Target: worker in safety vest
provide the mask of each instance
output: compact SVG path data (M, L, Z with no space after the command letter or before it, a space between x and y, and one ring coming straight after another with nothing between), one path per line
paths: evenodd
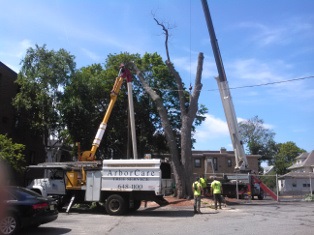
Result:
M201 200L202 188L201 183L199 181L199 177L197 177L195 182L194 182L192 186L192 190L194 194L194 213L201 213L200 208L201 204Z
M214 197L215 206L215 210L217 210L217 201L219 205L219 209L223 209L221 208L222 196L221 198L222 191L222 187L221 182L217 180L216 176L214 176L214 180L211 184L211 191Z
M203 196L205 196L207 184L206 178L205 180L204 176L201 176L200 179L201 186L203 190L202 193L203 191Z

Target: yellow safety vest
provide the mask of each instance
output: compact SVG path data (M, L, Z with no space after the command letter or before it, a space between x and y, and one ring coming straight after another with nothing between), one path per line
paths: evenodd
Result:
M213 190L213 194L221 194L221 183L219 181L215 180L211 183L211 187Z
M196 196L200 196L201 194L200 186L201 186L199 182L197 181L193 183L194 195Z
M205 179L204 178L200 178L200 181L202 188L206 188L207 184Z

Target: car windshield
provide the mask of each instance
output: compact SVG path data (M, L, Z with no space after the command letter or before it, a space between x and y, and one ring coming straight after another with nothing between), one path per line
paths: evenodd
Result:
M10 188L10 190L11 194L18 200L24 200L36 198L42 196L37 193L28 189L24 188L16 187L17 188L14 187Z

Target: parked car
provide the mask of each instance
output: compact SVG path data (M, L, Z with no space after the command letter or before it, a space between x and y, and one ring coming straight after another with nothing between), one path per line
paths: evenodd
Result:
M6 208L5 216L1 219L0 224L0 234L9 235L16 234L21 228L28 227L36 227L42 224L50 222L56 220L58 216L57 203L54 199L50 198L43 197L39 194L23 187L12 186L5 188L6 191L4 200L0 202L4 204L4 208Z

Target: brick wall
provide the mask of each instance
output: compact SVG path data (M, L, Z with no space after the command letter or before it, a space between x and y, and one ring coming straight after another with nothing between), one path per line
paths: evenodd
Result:
M17 91L17 85L13 82L17 79L17 74L12 70L6 66L1 62L0 63L0 133L2 134L6 134L10 137L14 136L13 135L14 125L14 118L15 114L14 109L12 106L12 100L15 95Z
M192 151L193 161L193 172L195 175L199 175L217 173L234 173L235 165L235 156L233 151L227 151L223 149L219 151ZM258 155L247 155L248 163L249 165L249 169L258 172L258 159L261 157Z
M33 164L45 161L45 152L42 139L38 136L33 136L27 128L16 127L16 112L12 104L12 101L18 91L18 87L15 82L17 78L17 73L12 70L0 61L0 133L5 134L10 138L12 138L13 142L18 143L25 144L26 148L24 153L26 157L26 165ZM19 119L20 123L26 120Z

